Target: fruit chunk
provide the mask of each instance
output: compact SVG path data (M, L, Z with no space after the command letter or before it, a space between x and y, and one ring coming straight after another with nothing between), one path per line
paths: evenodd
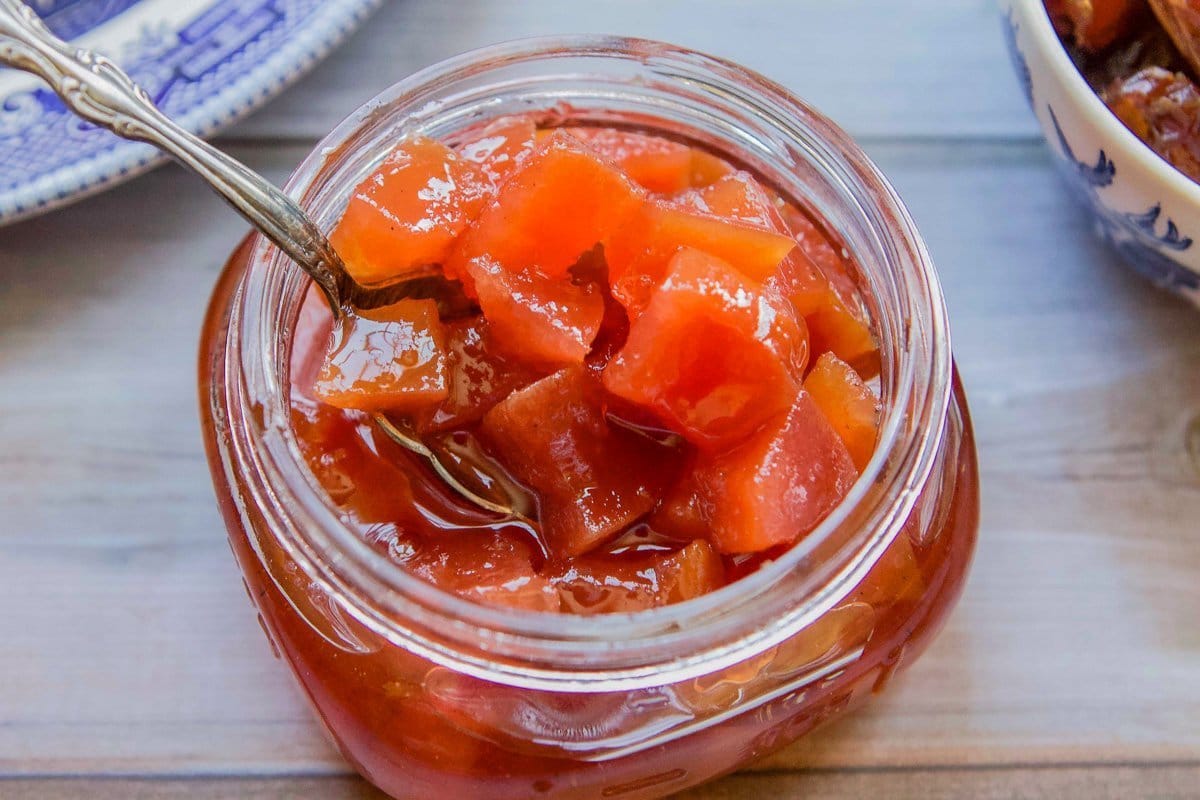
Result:
M855 651L864 648L873 637L876 622L879 616L871 606L861 601L849 601L826 612L796 634L779 645L769 666L762 671L777 675L794 675L812 671L822 665L826 665Z
M456 149L463 158L479 165L495 187L500 187L512 173L527 160L535 145L536 127L532 119L526 116L499 117L476 131L472 131L465 142Z
M519 273L535 268L548 278L563 278L580 256L611 234L640 205L640 191L622 174L589 151L579 140L559 131L539 144L529 159L511 175L499 193L464 234L444 267L449 277L463 279L470 292L469 263L485 256L508 272Z
M545 772L547 760L551 765L578 759L581 749L621 747L629 741L628 730L638 730L652 712L657 726L684 721L685 711L678 708L674 687L656 687L630 691L581 692L530 688L513 683L488 682L444 667L430 668L420 687L421 704L434 710L438 717L458 730L465 749L470 750L476 743L484 746L484 754L471 771L461 770L454 775L487 776L506 787L515 786L509 797L535 798L544 793L532 788ZM461 792L452 790L445 793L447 798L492 798L505 796L491 791ZM430 760L439 769L459 769L455 760ZM497 751L503 752L503 778L493 772ZM431 797L434 793L422 793L418 796Z
M480 168L441 143L422 137L415 137L401 143L369 178L357 187L343 215L330 235L330 241L341 256L351 276L363 285L383 283L399 278L419 267L443 263L454 240L480 212L491 195L491 187Z
M656 567L660 605L685 601L714 591L724 583L724 566L719 556L709 543L703 540L695 540L677 553L664 557Z
M314 388L325 359L327 346L332 335L334 320L323 293L314 282L305 294L294 327L293 343L290 360L290 378L293 400L300 398L310 402L315 401Z
M841 298L848 300L857 296L857 287L849 275L844 259L817 225L803 212L764 187L749 173L740 171L726 175L696 194L693 202L717 215L734 218L751 225L791 236L800 249L816 266L820 274L828 280Z
M796 245L790 237L707 214L694 213L672 204L650 199L605 243L605 255L609 265L609 276L613 294L626 308L632 319L641 313L666 274L670 261L681 248L696 248L725 261L752 280L761 281L771 276L784 258Z
M725 581L723 561L709 543L700 538L678 550L630 554L589 554L561 565L550 580L560 593L562 608L571 613L584 614L632 612L692 599L719 588Z
M892 544L888 547L851 595L850 599L867 603L877 610L882 610L895 605L916 605L924 595L925 582L923 573L906 527L900 530Z
M692 151L690 147L661 137L610 128L589 128L579 127L566 129L573 136L579 139L595 152L618 166L634 181L650 191L669 194L689 188L693 165Z
M487 604L536 611L558 611L560 606L558 592L548 579L535 573L532 560L534 556L532 546L511 536L460 536L441 536L436 543L423 542L401 561L407 569L442 588L468 599Z
M839 303L829 305L805 317L810 332L812 352L832 352L851 365L863 376L868 379L880 373L880 358L878 348L865 322L844 305Z
M546 578L532 573L507 575L490 570L480 580L459 590L460 596L485 604L532 611L555 612L560 611L561 603L558 593L555 588Z
M1149 4L1162 28L1170 39L1194 74L1200 62L1200 8L1194 0L1150 0ZM1162 67L1167 65L1162 62L1158 62Z
M514 477L538 493L540 522L547 544L555 554L572 556L585 553L620 531L653 508L673 469L674 453L665 447L647 447L646 440L608 425L603 416L600 387L582 366L569 366L511 395L486 413L479 431L484 441Z
M698 194L697 200L715 214L734 218L762 228L792 235L798 246L781 264L772 283L789 295L797 310L808 319L812 318L817 331L814 335L814 352L835 348L864 367L868 373L874 368L869 361L876 348L862 314L857 312L857 288L846 267L845 261L815 224L791 204L776 199L748 173L738 172L722 178Z
M319 404L301 406L293 404L291 419L297 442L314 476L330 498L361 524L420 525L421 518L416 508L412 482L403 465L379 458L370 448L361 427L374 424L331 406ZM379 486L387 486L387 491L378 491Z
M831 284L811 257L805 252L797 250L783 262L771 282L790 298L797 311L806 318L830 307L844 308L845 305L833 290Z
M1071 35L1080 48L1093 52L1104 49L1130 31L1140 15L1145 11L1145 0L1047 0L1046 7L1052 22L1061 35Z
M767 281L769 287L787 297L808 326L813 353L832 351L869 377L877 373L879 368L877 348L857 301L857 289L846 268L844 261L821 232L806 216L789 204L778 201L748 173L738 172L723 177L693 197L686 200L719 215L736 219L756 227L795 237L793 243L799 245L782 260Z
M879 406L877 398L852 368L831 353L826 353L820 356L804 382L805 387L845 445L856 467L860 471L865 467L874 451L878 434Z
M727 174L733 171L733 167L723 159L697 147L692 147L691 157L690 184L693 188L701 188L707 186Z
M467 273L475 288L481 308L493 331L496 344L506 352L527 363L550 365L581 363L587 355L604 318L604 298L594 285L578 286L566 279L547 277L534 267L518 272L509 271L489 257L484 256L467 263Z
M648 519L649 526L656 531L675 539L696 539L708 537L713 509L707 507L707 499L695 479L698 458L694 453L684 468L682 476L679 481L667 489L659 505Z
M703 526L715 547L724 554L751 553L794 542L813 529L846 494L858 475L846 449L807 391L800 391L791 409L766 425L743 444L730 451L700 455L691 474L672 493L655 519L680 521L689 526Z
M439 404L422 412L417 423L421 432L440 432L468 426L478 421L490 408L513 392L544 376L545 371L527 366L505 355L497 344L492 326L481 316L445 322L446 342L447 397Z
M791 235L801 251L816 268L809 290L817 294L804 297L805 313L829 299L819 278L824 278L842 305L851 311L857 307L857 287L850 275L845 260L815 223L796 207L774 196L745 171L726 176L697 194L698 200L714 214L734 218L765 229ZM793 273L806 265L788 265Z
M789 204L777 201L748 173L738 172L723 177L699 193L695 200L715 214L734 218L757 227L793 235L798 246L781 263L771 283L790 299L808 325L814 353L832 351L868 376L876 375L879 366L877 348L857 301L857 288L846 267L845 261L816 225L804 214Z
M788 230L780 213L767 191L747 172L737 172L725 176L700 191L697 197L712 214L734 219L762 229L787 234Z
M828 281L836 294L848 308L858 309L858 288L847 259L808 215L789 203L777 199L776 204L787 227L797 242L799 249L804 252Z
M812 353L832 352L868 378L878 374L880 364L877 346L866 321L850 302L842 299L806 252L797 249L783 263L769 285L790 299L795 310L803 316L808 327Z
M1111 110L1129 129L1164 159L1193 180L1200 181L1200 90L1185 74L1172 72L1156 67L1150 67L1124 79L1118 79L1105 91L1105 100Z
M363 311L344 318L335 326L325 361L317 377L315 392L317 399L335 407L375 411L389 410L406 411L437 403L447 397L445 339L435 302L431 300L404 300L389 306Z
M725 262L695 249L681 250L671 262L671 271L643 314L632 323L626 344L604 371L604 387L617 396L650 410L672 429L694 443L708 449L728 446L750 435L762 422L789 409L798 388L793 376L802 371L807 355L806 337L786 307L773 302L760 285L744 277Z

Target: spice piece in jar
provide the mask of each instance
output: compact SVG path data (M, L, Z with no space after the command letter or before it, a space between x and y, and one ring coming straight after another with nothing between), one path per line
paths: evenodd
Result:
M455 318L439 318L435 300L406 301L386 309L356 312L333 335L314 325L310 349L330 340L314 385L296 387L297 434L319 480L331 479L330 497L366 526L364 536L426 580L474 601L529 610L584 614L626 612L687 600L720 588L807 535L844 497L875 449L880 405L867 382L878 370L878 353L849 257L825 235L820 225L757 178L704 150L646 132L592 127L538 130L531 117L507 117L461 135L441 174L465 175L482 188L448 214L439 213L445 198L394 166L415 152L436 152L425 140L406 140L360 188L381 204L373 218L354 205L338 224L334 237L371 262L362 268L381 281L395 280L436 245L445 279L472 304ZM467 441L535 498L535 530L468 510L409 455L374 436L356 413L379 410L406 415L422 435ZM409 243L361 228L371 219L384 226L390 215L425 220L430 229ZM381 500L403 474L403 510ZM391 333L370 340L356 334L382 327ZM421 163L422 175L439 174L434 163ZM313 368L293 375L312 382Z

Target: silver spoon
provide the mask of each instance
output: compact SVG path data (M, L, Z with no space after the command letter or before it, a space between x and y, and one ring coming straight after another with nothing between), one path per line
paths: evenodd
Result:
M302 268L322 290L337 321L344 320L352 307L371 308L406 297L427 296L437 276L426 272L377 290L356 284L321 230L294 201L262 176L182 128L159 110L140 86L110 60L89 50L74 48L52 34L33 10L18 0L0 0L0 62L43 78L75 114L126 139L142 141L161 149L199 176L249 222ZM422 441L406 422L375 413L374 421L391 439L427 460L439 477L458 494L476 506L502 516L528 522L533 512L530 496L510 480L461 455L452 446L436 451Z

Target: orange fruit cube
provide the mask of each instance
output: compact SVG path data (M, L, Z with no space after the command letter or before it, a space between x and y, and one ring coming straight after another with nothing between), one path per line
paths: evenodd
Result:
M483 209L493 191L481 168L439 142L420 136L402 142L367 179L356 188L343 214L330 235L330 242L343 260L350 275L361 285L383 284L399 279L420 267L444 263L455 239Z
M674 470L675 452L657 445L648 448L640 436L608 425L602 407L602 391L592 374L582 366L570 366L509 395L486 414L478 431L487 446L516 479L538 493L541 530L550 551L558 556L577 556L598 546L652 509Z
M851 367L828 351L820 356L806 378L804 386L844 443L858 471L864 468L874 452L878 435L880 410L878 398Z
M467 270L485 317L489 322L495 344L502 351L527 363L551 366L572 363L581 363L588 354L600 328L605 312L603 296L595 285L578 286L566 279L548 277L536 268L511 272L485 255L468 263Z
M719 588L725 583L725 568L720 556L706 540L698 539L677 550L614 554L608 553L592 553L562 564L549 581L558 588L563 609L577 614L627 613L688 600Z
M533 368L505 354L502 347L498 346L491 326L482 315L445 322L447 395L442 402L421 412L417 427L423 432L440 432L466 427L480 420L489 409L513 392L544 376L546 371Z
M317 399L332 406L372 411L409 411L436 404L447 397L445 336L434 300L405 300L382 308L360 311L341 320L335 325L325 360L316 379L314 392Z
M692 150L688 146L662 137L611 128L574 127L565 129L598 154L619 167L634 181L646 189L658 193L671 194L690 187L693 164Z
M619 228L604 245L613 294L634 318L644 309L666 275L670 261L681 248L691 248L705 252L727 262L753 281L762 281L773 275L783 259L795 246L795 242L788 236L708 214L696 213L662 201L649 200Z
M510 116L499 118L468 134L465 141L456 148L463 158L480 166L494 187L499 188L513 172L521 166L533 152L537 131L533 120L526 116Z
M519 273L535 268L547 278L563 278L581 256L614 232L641 203L640 191L631 181L568 134L559 132L541 142L527 160L512 173L502 189L462 237L444 267L447 276L463 280L468 292L473 291L468 265L484 256L508 272Z
M752 553L795 542L813 529L846 495L858 474L846 448L807 391L799 392L791 409L760 428L751 438L735 449L700 457L689 479L694 493L683 505L694 507L716 549L725 554Z
M670 428L699 446L709 449L730 446L747 436L766 420L789 409L798 388L794 376L802 373L807 353L806 335L786 305L777 302L758 285L715 257L697 250L682 249L670 263L670 272L643 314L632 322L625 345L603 372L604 386L616 396L650 410Z

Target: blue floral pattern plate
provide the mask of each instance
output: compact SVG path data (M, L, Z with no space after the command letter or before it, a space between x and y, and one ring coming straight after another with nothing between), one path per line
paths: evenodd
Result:
M167 114L198 135L209 135L239 119L287 86L334 48L383 0L26 0L59 36L107 55L127 69ZM126 141L74 117L45 85L31 75L0 67L0 225L43 212L101 190L148 169L166 158L150 146Z

